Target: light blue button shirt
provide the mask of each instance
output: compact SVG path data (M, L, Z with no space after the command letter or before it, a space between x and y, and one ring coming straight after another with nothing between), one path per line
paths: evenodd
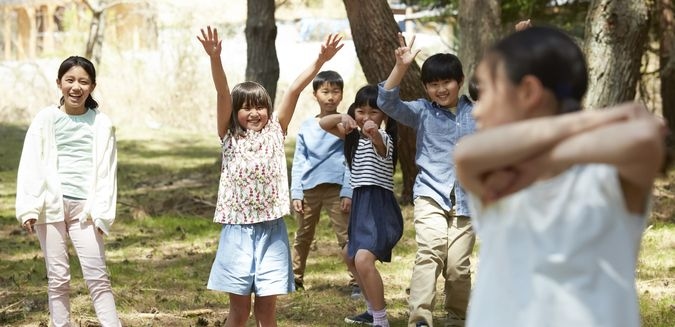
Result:
M383 82L378 85L379 90L377 104L386 114L401 123L412 128L416 131L416 164L419 169L413 189L414 197L424 196L431 198L437 202L444 210L450 210L454 207L456 215L469 216L468 196L460 186L457 179L453 157L454 148L461 137L475 132L475 122L472 116L473 103L464 95L459 98L456 115L449 111L425 99L420 99L412 101L401 101L398 87L385 91ZM452 204L451 195L453 190L456 203Z
M318 118L313 117L303 122L296 138L296 145L291 173L291 198L300 200L304 199L303 191L325 183L342 185L340 197L352 198L352 190L349 182L350 176L346 164L343 150L344 146L343 140L327 132L320 127Z

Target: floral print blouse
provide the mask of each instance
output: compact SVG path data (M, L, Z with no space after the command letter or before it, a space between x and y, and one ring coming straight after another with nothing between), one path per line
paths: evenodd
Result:
M277 118L274 114L263 129L258 132L247 130L244 136L236 136L228 132L222 142L222 164L217 203L213 222L224 224L251 224L278 219L285 215L290 213L290 202L284 144L285 136Z

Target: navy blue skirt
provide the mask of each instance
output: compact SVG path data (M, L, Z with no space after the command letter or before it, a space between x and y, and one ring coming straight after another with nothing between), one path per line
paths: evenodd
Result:
M392 250L402 236L403 230L403 221L401 211L393 192L378 186L362 186L353 190L351 210L348 231L348 257L353 258L358 250L363 249L370 251L382 262L390 262Z

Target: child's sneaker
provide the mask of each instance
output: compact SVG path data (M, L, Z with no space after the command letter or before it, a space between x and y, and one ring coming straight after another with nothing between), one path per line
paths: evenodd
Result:
M373 322L373 317L371 313L370 315L367 311L363 313L355 316L350 317L346 317L344 320L345 323L350 324L362 324L370 326L372 326Z
M305 290L303 282L297 281L299 280L295 280L295 290L298 291L303 291Z

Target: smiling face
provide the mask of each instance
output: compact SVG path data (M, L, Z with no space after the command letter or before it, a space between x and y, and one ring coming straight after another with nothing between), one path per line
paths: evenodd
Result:
M79 66L73 66L59 79L57 79L57 85L61 91L63 98L63 105L67 113L74 114L81 114L86 111L85 104L87 99L93 91L96 85L83 67Z
M368 105L362 105L364 106L357 107L354 112L354 118L359 128L362 129L366 121L370 121L374 122L378 126L382 126L382 122L388 117L378 108L374 108Z
M253 105L247 102L241 109L237 111L237 120L239 124L243 129L247 130L251 130L256 132L262 130L266 125L269 119L268 109L266 106L258 105Z
M459 93L462 83L452 79L444 79L425 83L425 89L428 96L431 101L436 103L443 108L449 108L456 107L458 102Z
M271 100L266 90L259 83L248 81L235 85L232 89L231 94L232 100L233 116L231 123L230 130L236 134L240 135L247 130L251 130L257 132L262 130L267 124L272 114L272 107Z

